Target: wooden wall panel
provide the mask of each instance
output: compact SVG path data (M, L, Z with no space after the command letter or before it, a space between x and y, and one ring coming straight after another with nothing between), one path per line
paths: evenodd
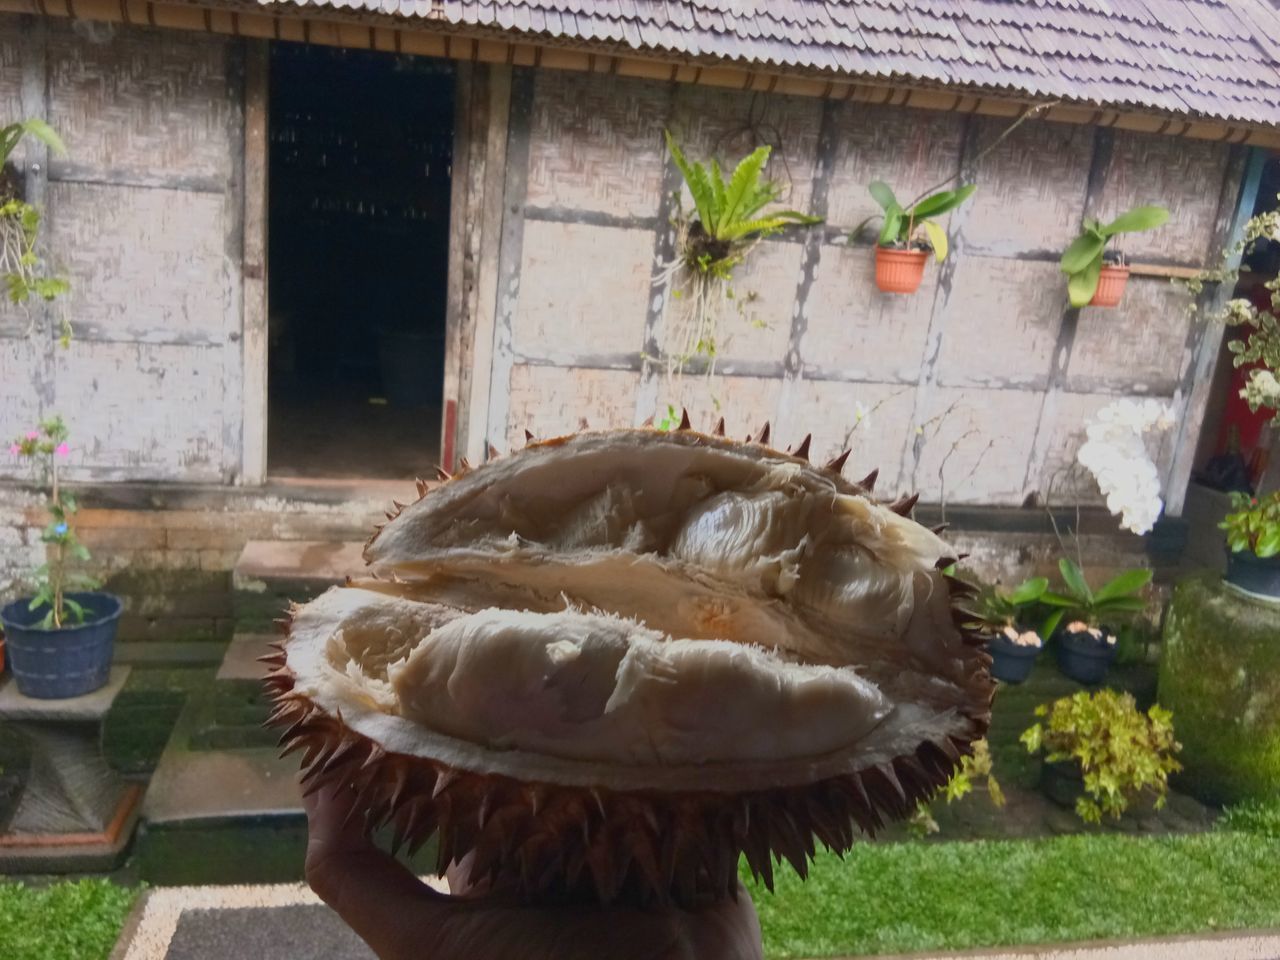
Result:
M836 121L836 149L828 199L828 223L847 231L857 226L866 218L880 213L880 208L866 190L871 181L880 180L888 183L902 203L906 204L926 190L956 174L966 118L952 114L934 114L918 117L898 108L851 103L839 106Z
M512 346L517 356L551 359L566 365L586 355L640 354L645 316L652 280L652 231L637 229L620 229L577 223L529 221L525 222L520 273L522 290L512 327Z
M75 280L65 305L81 339L221 345L226 339L227 316L223 301L223 245L226 228L221 195L176 190L81 183L52 183L47 196L51 215L47 239L65 273Z
M1185 292L1161 278L1135 278L1130 280L1120 309L1085 309L1080 312L1066 383L1069 389L1083 391L1102 389L1118 392L1173 395L1183 370L1190 361L1186 343L1189 318L1187 314L1188 298Z
M535 95L530 134L527 200L529 204L633 216L654 216L659 205L665 159L662 135L670 93L667 86L623 78L543 69L535 74Z
M223 407L222 349L164 344L82 341L56 355L55 375L58 407L68 417L78 441L67 471L71 479L106 479L216 481L222 477L222 422L228 412Z
M511 369L509 427L506 434L506 449L517 449L525 444L525 428L541 437L554 437L578 431L586 425L596 428L630 426L633 422L634 395L639 377L635 372L517 364Z
M20 21L15 17L0 17L0 125L6 124L22 117L21 89L22 85L22 46L24 38L20 26Z
M938 382L948 385L1022 386L1041 391L1046 384L1065 303L1061 275L1055 263L969 256L956 261L952 289L945 307L948 317L937 376Z
M967 208L963 243L974 251L1008 255L1031 250L1062 251L1078 233L1093 148L1093 130L1089 127L1070 127L1031 120L1017 129L977 164L972 177L979 186ZM1009 119L973 118L972 149L975 155L996 141L1009 124Z
M8 448L14 438L34 427L42 415L39 395L33 387L33 378L38 375L44 364L44 345L34 338L18 338L0 337L0 445L0 477L28 479L30 475L28 465L10 454Z
M1198 266L1206 265L1213 254L1208 248L1218 213L1219 197L1230 151L1229 145L1207 141L1192 141L1117 130L1102 203L1094 215L1106 222L1134 206L1153 204L1165 205L1172 212L1168 224L1151 232L1118 236L1111 244L1133 260L1166 260Z
M78 29L74 23L52 22L49 41L50 122L61 132L69 151L63 168L76 176L121 180L186 178L207 189L217 189L229 173L231 160L227 142L227 39L190 33L95 25L93 30Z
M695 429L710 431L721 416L725 417L727 433L740 438L757 433L764 423L775 421L782 384L781 378L722 374L711 380L695 374L686 374L667 383L664 377L659 386L659 401L655 412L659 418L667 415L667 404L672 405L677 419L682 408L688 410ZM774 432L773 442L787 444L788 440Z
M937 388L931 395L926 415L916 427L923 428L921 455L911 484L929 502L968 503L1018 504L1023 496L1024 477L1040 412L1039 396L1015 389Z
M930 264L918 293L909 297L881 293L874 287L874 250L864 246L827 245L822 251L820 264L807 298L808 322L801 349L806 375L853 380L916 382L922 363L925 340L934 306L939 271Z

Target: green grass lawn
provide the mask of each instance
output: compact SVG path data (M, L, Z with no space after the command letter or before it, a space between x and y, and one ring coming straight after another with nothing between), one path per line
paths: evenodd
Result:
M1280 926L1280 837L1225 831L1207 834L1144 838L1121 835L1077 835L1032 841L912 842L858 846L842 861L829 854L820 857L806 883L789 871L777 871L775 895L753 888L770 957L819 957L1065 941L1109 937L1142 937L1238 928Z
M17 883L0 883L0 957L27 960L105 960L115 943L125 918L138 892L97 878L57 883L45 887L33 887Z

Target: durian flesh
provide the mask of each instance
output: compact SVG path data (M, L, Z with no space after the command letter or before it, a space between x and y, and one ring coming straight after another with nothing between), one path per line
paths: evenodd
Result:
M766 447L698 434L641 429L591 433L539 444L456 477L403 510L370 541L365 557L383 575L330 591L295 613L286 650L287 694L387 754L457 773L569 788L677 796L692 791L757 796L879 771L904 792L894 772L931 747L934 768L907 784L919 792L945 778L946 767L985 727L991 692L985 657L956 623L949 581L938 569L952 553L939 537L838 475Z

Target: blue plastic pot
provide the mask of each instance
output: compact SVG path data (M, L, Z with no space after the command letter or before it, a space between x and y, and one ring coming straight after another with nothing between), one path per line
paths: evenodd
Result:
M87 694L105 685L109 678L114 641L123 605L119 598L107 593L88 592L65 594L85 607L86 615L85 623L46 630L38 626L47 612L47 607L29 611L30 597L21 598L0 609L0 623L4 627L9 664L20 692L29 697L41 699L63 699Z
M1019 684L1026 680L1033 668L1041 647L1024 646L1014 643L1000 633L992 635L987 648L993 660L990 672L992 677L1000 681L1011 684Z
M1110 664L1116 655L1117 645L1098 641L1088 632L1073 633L1063 629L1057 636L1058 663L1061 671L1069 678L1085 685L1096 685L1101 683L1105 677ZM1103 635L1115 633L1103 627Z

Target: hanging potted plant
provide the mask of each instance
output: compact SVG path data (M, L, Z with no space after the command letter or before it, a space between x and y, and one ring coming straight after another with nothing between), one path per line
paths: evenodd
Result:
M965 184L953 190L943 190L918 200L905 207L900 204L891 188L881 180L869 184L868 190L882 209L883 223L875 246L876 284L882 292L907 294L915 292L921 284L927 255L931 252L939 263L948 255L948 238L945 230L931 218L943 215L961 205L976 189L976 184ZM852 241L874 217L859 225L849 236Z
M122 608L121 600L113 595L95 591L98 585L93 579L68 569L73 561L89 560L89 552L77 539L72 523L78 507L74 496L60 486L59 462L69 454L68 429L57 415L15 440L10 451L33 464L49 489L47 509L50 518L40 537L47 546L47 561L35 571L36 593L13 601L0 610L0 624L4 628L11 667L20 693L34 698L55 699L83 695L104 686L109 678L115 633Z
M1042 592L1039 602L1053 608L1042 629L1045 637L1056 636L1059 667L1066 676L1082 684L1093 685L1102 682L1116 653L1116 621L1129 617L1145 609L1147 603L1138 595L1152 578L1152 571L1147 569L1125 570L1095 592L1089 587L1080 566L1068 557L1058 561L1063 583L1059 590ZM1072 618L1057 632L1062 620L1069 614Z
M1182 768L1174 756L1181 748L1174 738L1171 713L1155 704L1145 714L1139 711L1132 695L1108 689L1090 693L1084 691L1037 707L1035 713L1042 719L1024 732L1020 739L1029 753L1045 755L1040 786L1047 796L1061 805L1073 808L1085 823L1100 824L1104 815L1116 820L1134 803L1147 797L1156 809L1163 807L1168 794L1168 777Z
M1218 526L1225 531L1228 554L1226 581L1249 594L1270 599L1280 599L1280 490L1255 499L1243 493L1231 493L1232 510Z
M1170 211L1160 206L1144 206L1128 210L1106 225L1093 218L1085 218L1082 231L1061 256L1060 268L1068 277L1068 290L1071 307L1078 308L1088 305L1111 308L1120 302L1131 270L1119 252L1106 253L1107 242L1115 235L1156 229L1168 220Z
M780 185L763 177L772 148L763 145L740 161L726 180L716 159L707 164L688 160L669 132L665 132L666 145L693 199L694 210L684 211L680 194L676 196L677 209L672 221L677 231L674 260L664 266L654 281L656 286L677 282L671 297L681 302L665 352L668 380L682 372L688 362L699 356L707 362L707 375L712 377L720 339L719 324L728 303L747 303L753 298L736 294L733 285L734 272L761 241L794 225L813 225L822 220L795 210L765 210L783 194Z
M1048 587L1048 578L1039 577L1027 580L1011 591L995 585L983 591L978 598L977 612L982 630L988 639L988 650L992 657L991 675L1002 682L1017 684L1026 680L1043 645L1042 637L1034 629L1026 629L1022 624L1031 608L1037 603Z

